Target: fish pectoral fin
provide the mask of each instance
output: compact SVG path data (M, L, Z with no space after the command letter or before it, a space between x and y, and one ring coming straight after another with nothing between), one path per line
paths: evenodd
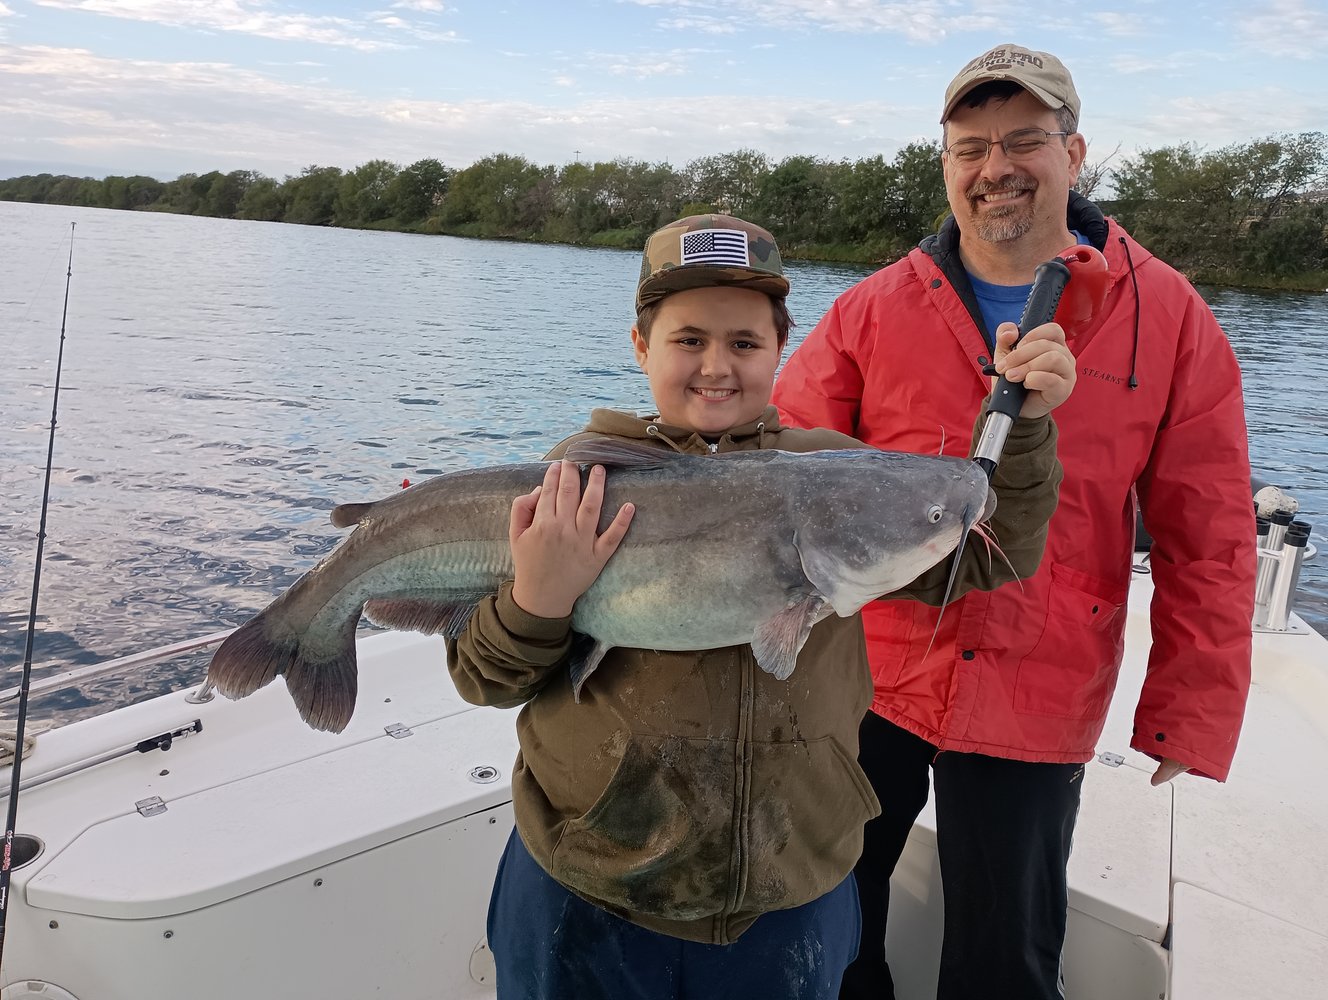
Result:
M785 680L793 673L798 655L813 625L827 615L826 601L818 595L811 594L758 626L753 635L751 646L758 665L779 680Z
M581 633L574 633L572 646L569 656L569 672L572 684L574 699L579 704L581 690L585 682L598 666L604 656L614 646L599 641Z
M443 597L432 598L419 596L369 599L364 606L364 615L371 623L385 628L429 634L440 634L453 639L466 628L480 601L489 594L458 595L450 593Z
M608 467L630 467L635 468L656 467L686 457L659 447L608 437L597 437L574 442L570 444L562 457L565 460L584 465L600 465Z

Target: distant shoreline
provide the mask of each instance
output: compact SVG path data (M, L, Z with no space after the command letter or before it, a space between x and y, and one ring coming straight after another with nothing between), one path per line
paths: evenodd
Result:
M69 205L368 230L640 250L650 233L678 217L708 213L729 214L761 223L775 234L785 258L878 268L903 258L950 214L939 145L935 142L912 142L888 161L882 155L850 162L795 155L778 162L752 149L702 157L681 166L624 159L557 166L536 164L520 156L494 154L458 170L429 157L404 167L378 158L351 169L311 166L280 181L249 170L182 175L171 182L144 176L79 177L39 173L0 180L0 201ZM1184 144L1142 153L1107 171L1105 161L1084 163L1075 188L1116 219L1137 241L1198 284L1254 290L1328 292L1328 190L1314 185L1328 175L1328 135L1313 133L1277 136L1208 153ZM1112 199L1095 198L1095 190L1110 183Z

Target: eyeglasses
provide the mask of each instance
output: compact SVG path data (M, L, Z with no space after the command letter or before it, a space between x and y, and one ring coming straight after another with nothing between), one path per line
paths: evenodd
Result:
M999 144L1010 159L1022 159L1034 155L1046 145L1052 136L1067 137L1070 133L1064 131L1050 132L1042 128L1032 127L1012 132L993 143L985 139L974 137L957 140L942 151L954 162L964 165L977 165L986 162L993 145Z

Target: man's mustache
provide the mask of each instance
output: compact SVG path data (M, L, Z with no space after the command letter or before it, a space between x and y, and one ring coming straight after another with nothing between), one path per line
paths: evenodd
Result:
M984 180L979 181L969 188L966 195L969 199L973 199L995 193L1011 193L1036 190L1037 182L1030 178L1011 177L1007 178L1002 178L995 182Z

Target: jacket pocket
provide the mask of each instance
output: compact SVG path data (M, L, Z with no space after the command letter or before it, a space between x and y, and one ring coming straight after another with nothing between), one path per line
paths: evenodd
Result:
M893 688L899 681L905 664L920 659L930 639L935 623L935 609L914 600L889 600L872 603L862 613L863 627L874 685L877 690ZM919 635L927 637L922 648L912 649Z
M622 758L602 794L584 815L567 821L551 856L551 874L565 885L612 908L634 911L672 920L693 920L722 911L727 899L732 839L736 749L734 742L631 735Z
M1014 693L1014 708L1017 713L1071 719L1096 719L1105 715L1122 654L1125 590L1056 563L1051 568L1051 587L1042 634L1035 646L1018 664Z

